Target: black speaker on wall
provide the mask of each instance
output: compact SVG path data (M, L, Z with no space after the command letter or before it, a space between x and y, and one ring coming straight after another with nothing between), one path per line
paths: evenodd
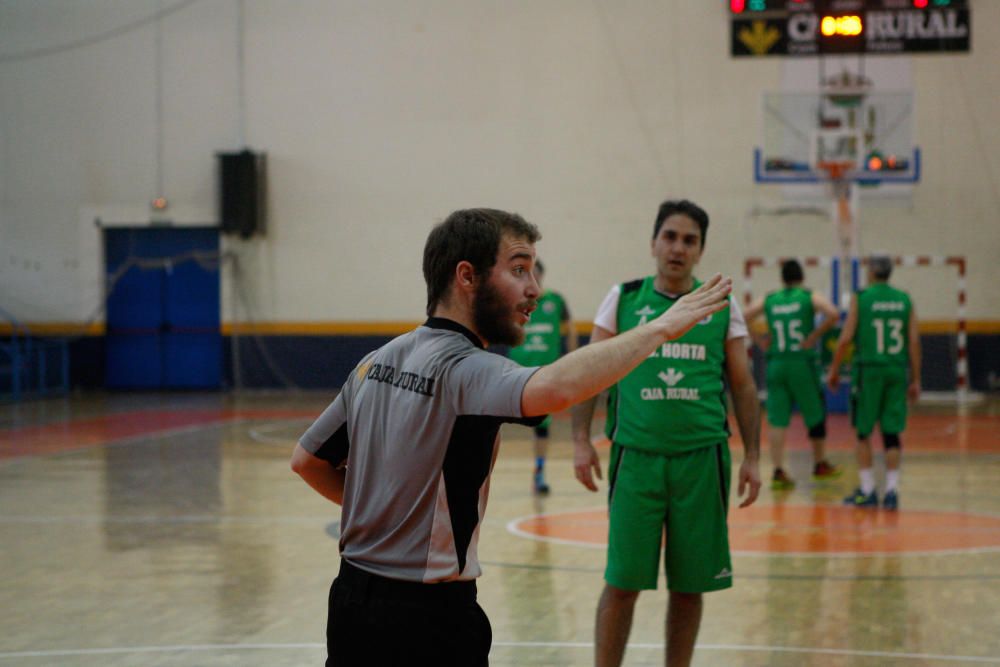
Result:
M238 234L244 238L264 233L265 227L266 154L245 150L237 153L218 153L219 175L219 215L221 232L228 234Z

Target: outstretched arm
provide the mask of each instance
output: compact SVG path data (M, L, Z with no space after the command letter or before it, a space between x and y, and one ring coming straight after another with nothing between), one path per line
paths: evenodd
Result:
M542 368L532 375L525 386L521 400L522 415L529 417L556 412L597 394L623 377L651 354L653 350L664 342L681 336L703 318L728 306L728 295L731 290L731 280L717 275L681 299L656 320L609 339L581 348Z

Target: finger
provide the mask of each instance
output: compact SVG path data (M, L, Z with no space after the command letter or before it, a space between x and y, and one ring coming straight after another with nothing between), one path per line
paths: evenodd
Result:
M599 461L595 459L593 463L593 468L596 475L598 479L603 480L602 470Z
M702 314L706 316L722 310L729 307L730 303L728 299L723 299L704 306Z
M696 310L705 308L710 310L708 314L729 306L729 301L728 297L731 292L731 284L727 284L725 287L719 286L696 299L692 300L689 305L691 308Z
M694 315L700 319L729 307L728 292L724 294L720 293L716 298L701 298L688 304Z
M717 273L711 280L702 284L699 288L688 295L690 301L697 304L702 302L715 300L730 292L732 288L732 282L731 278L723 278Z
M698 289L693 292L695 293L699 293L713 288L717 285L722 281L722 274L717 272L704 282Z
M749 494L747 498L741 503L740 507L747 507L755 502L759 495L760 483L756 482L751 485L751 489Z

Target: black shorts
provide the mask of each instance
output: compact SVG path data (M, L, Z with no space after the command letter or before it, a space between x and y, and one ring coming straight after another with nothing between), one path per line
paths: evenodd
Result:
M388 667L398 665L434 665L444 667L487 667L492 636L489 620L476 601L476 583L472 581L432 584L395 580L368 573L342 560L340 572L330 589L327 631L327 667Z

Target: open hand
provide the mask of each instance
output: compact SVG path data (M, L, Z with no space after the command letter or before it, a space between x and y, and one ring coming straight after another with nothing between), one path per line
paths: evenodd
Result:
M729 306L728 296L732 289L732 278L724 278L718 273L696 289L684 296L655 321L663 327L667 340L672 340L681 336L689 330L697 323L708 316Z

